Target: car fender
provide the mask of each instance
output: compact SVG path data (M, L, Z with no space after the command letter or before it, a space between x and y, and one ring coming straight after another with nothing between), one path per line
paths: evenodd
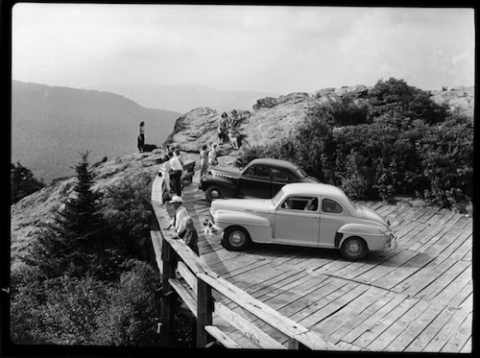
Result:
M209 187L213 186L217 186L223 188L229 189L235 191L236 189L236 179L225 178L220 176L210 176L201 181L201 189L204 191L208 189Z
M214 219L216 226L221 229L224 230L232 226L240 226L246 229L250 235L251 241L258 243L267 243L273 241L271 223L269 219L252 213L244 212L239 212L224 210L220 210L215 213Z
M346 224L339 228L335 236L335 247L340 248L345 240L352 236L356 236L360 237L365 240L366 243L369 250L373 251L376 250L382 250L388 238L381 230L387 230L378 225L374 225L358 223L350 223Z

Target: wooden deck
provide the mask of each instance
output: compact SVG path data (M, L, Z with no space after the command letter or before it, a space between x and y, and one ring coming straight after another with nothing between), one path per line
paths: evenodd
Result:
M336 250L301 248L272 245L254 245L246 252L230 252L224 249L220 242L202 233L202 222L208 214L209 206L198 186L198 180L192 183L186 187L183 194L184 204L193 218L199 232L201 256L213 271L259 300L296 322L327 337L329 341L346 350L425 352L472 352L472 340L473 287L472 280L472 219L452 211L443 209L389 205L378 202L362 202L390 220L395 233L399 240L399 247L390 251L369 253L361 262L345 261ZM226 301L224 305L248 319L255 320L234 303ZM278 340L286 344L285 340L277 330L257 324Z

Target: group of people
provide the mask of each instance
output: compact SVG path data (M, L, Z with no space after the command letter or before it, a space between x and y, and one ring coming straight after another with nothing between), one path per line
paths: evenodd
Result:
M172 147L167 147L163 164L159 172L159 176L163 178L162 187L162 203L169 202L174 208L176 212L170 223L169 228L173 226L177 238L183 239L187 245L199 256L198 241L198 234L195 228L193 220L188 213L187 209L183 206L181 178L183 170L183 163L178 149L172 150ZM203 145L200 152L200 179L206 174L209 166L213 166L218 165L217 152L218 145L223 145L227 138L234 149L239 149L240 143L238 129L238 124L241 119L234 109L229 117L225 111L222 115L217 131L218 138L216 143L212 143L211 146ZM142 153L145 139L144 122L141 122L138 137L138 148ZM170 198L171 187L173 186L175 194Z
M238 114L234 109L229 117L226 112L222 113L220 121L217 128L217 140L219 145L223 145L226 139L228 139L234 149L238 150L241 144L239 135L238 126L239 123L242 118Z

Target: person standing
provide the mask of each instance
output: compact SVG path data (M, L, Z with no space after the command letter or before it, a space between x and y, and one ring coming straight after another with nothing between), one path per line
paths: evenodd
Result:
M141 153L144 151L145 137L145 136L144 121L140 122L139 130L137 140L137 146L139 150L140 154Z
M181 178L183 170L183 166L181 161L180 158L180 153L178 149L173 152L174 153L173 157L169 161L171 169L171 173L170 176L172 180L174 180L175 191L177 196L181 196L181 189L182 191L181 182Z
M208 164L212 166L218 165L217 154L216 150L217 146L217 143L213 143L211 146L211 149L208 155Z
M200 179L205 175L208 169L208 146L203 144L202 149L200 152Z

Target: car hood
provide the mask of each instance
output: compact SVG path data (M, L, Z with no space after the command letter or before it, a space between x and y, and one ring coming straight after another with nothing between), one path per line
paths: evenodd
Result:
M220 167L215 167L210 169L212 175L215 175L230 178L235 179L239 178L241 173L240 169L236 168Z
M363 206L361 206L362 213L362 217L365 219L373 221L386 226L389 227L389 225L386 219L385 219L380 215L371 209Z
M270 199L217 199L212 202L211 209L215 211L222 210L236 211L247 212L267 212L271 210L273 206Z

